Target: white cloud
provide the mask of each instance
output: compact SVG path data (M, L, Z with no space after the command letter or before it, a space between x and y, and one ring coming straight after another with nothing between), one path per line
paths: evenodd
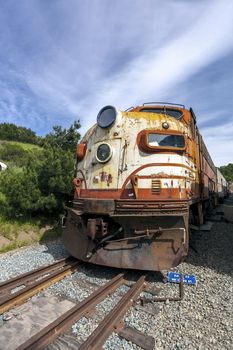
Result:
M5 11L0 12L0 59L5 58L9 64L7 69L3 68L1 73L11 80L1 85L5 99L0 99L0 110L6 120L17 121L36 130L48 132L54 124L68 125L76 118L80 116L84 131L95 121L98 110L106 104L113 104L122 109L141 102L163 99L183 103L193 97L190 92L185 94L186 85L193 75L206 68L213 62L227 55L233 48L232 34L233 30L233 2L229 0L184 1L140 0L115 1L111 0L97 0L85 1L69 0L69 7L66 1L50 2L33 1L32 3L22 0L20 7L4 5ZM218 115L218 110L211 110L211 100L208 101L208 88L203 86L198 89L204 93L208 102L202 109L206 113L201 122L209 120ZM204 134L211 149L211 154L218 154L216 160L220 161L219 148L204 128ZM223 127L220 141L223 145L228 141ZM228 152L224 159L229 162L232 156ZM201 109L196 98L196 105ZM21 90L24 84L25 91Z
M210 126L202 131L202 134L207 147L212 158L216 166L225 165L229 163L233 163L233 123L231 122L218 126Z
M189 27L179 36L171 41L166 41L155 49L149 50L145 50L145 54L128 63L128 67L114 78L111 76L101 83L99 89L91 98L91 108L90 105L90 96L88 96L82 101L81 110L90 110L90 115L89 119L84 121L86 127L91 121L91 120L101 106L110 103L122 106L124 108L132 104L152 99L158 99L174 94L172 90L177 88L183 81L196 72L222 56L233 48L232 34L233 30L233 2L224 1L211 1L212 6L206 6L205 11L199 14L198 18L194 23L190 23Z
M161 46L164 41L174 39L176 34L184 31L190 20L193 21L204 5L197 4L191 12L188 4L170 1L165 5L160 1L148 1L144 2L133 0L125 2L103 1L91 1L91 6L75 1L70 1L69 7L63 2L59 2L61 21L55 25L61 24L63 29L61 39L56 37L62 32L61 28L57 31L51 31L55 19L48 17L49 11L43 14L44 9L36 2L31 8L25 7L22 17L31 27L29 33L29 40L25 37L18 43L18 30L16 29L15 45L11 48L14 54L11 58L11 63L19 67L18 73L32 92L43 104L47 104L48 110L69 115L86 115L87 108L95 111L106 101L99 97L99 92L105 95L117 76L121 79L125 74L125 70L134 65L138 65L140 60L144 59L143 52L149 52ZM89 121L83 119L83 125L88 126L95 114L90 111ZM34 35L35 23L39 24L41 35L40 41L37 30ZM125 104L120 95L116 102L120 106ZM44 48L43 52L33 49L34 45ZM25 41L30 50L30 56L25 48ZM130 104L136 99L136 95L129 99ZM131 86L132 80L128 79L127 87ZM9 32L8 37L13 40L13 34ZM33 15L33 22L29 15L31 11ZM179 14L171 17L170 12ZM35 36L36 43L31 42Z

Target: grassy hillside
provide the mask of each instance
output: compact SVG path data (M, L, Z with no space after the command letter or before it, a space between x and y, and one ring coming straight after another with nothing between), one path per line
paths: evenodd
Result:
M34 150L41 150L41 147L38 146L33 144L25 143L14 141L4 141L6 140L2 141L0 139L0 148L3 147L5 146L3 145L9 144L11 145L20 147L27 151Z
M45 218L34 218L25 220L22 218L18 218L17 220L13 220L5 219L0 216L0 254L20 247L29 245L33 243L39 242L43 242L49 240L56 239L61 236L61 227L58 221L57 222L53 221L46 220Z
M42 152L42 148L36 145L27 143L23 143L14 141L1 141L0 139L0 161L4 162L8 167L15 166L20 167L24 166L33 155L40 157L40 156Z

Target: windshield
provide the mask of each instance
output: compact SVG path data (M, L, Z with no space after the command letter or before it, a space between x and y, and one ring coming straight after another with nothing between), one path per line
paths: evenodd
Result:
M185 147L185 143L184 138L182 135L175 135L163 134L149 133L148 136L148 145L152 147L156 147L160 146L165 147L183 148Z
M152 113L163 114L168 115L173 117L177 119L180 119L182 116L182 111L174 109L164 108L143 108L139 111L142 112Z

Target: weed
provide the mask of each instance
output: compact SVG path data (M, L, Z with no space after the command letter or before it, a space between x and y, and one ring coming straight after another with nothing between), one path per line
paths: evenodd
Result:
M61 236L61 229L60 225L56 222L48 222L48 219L44 218L23 219L23 218L8 220L0 216L0 235L12 241L0 248L0 253L8 252L9 251L20 247L29 245L35 242L43 242L56 239ZM19 240L22 232L24 232L28 235L28 239Z

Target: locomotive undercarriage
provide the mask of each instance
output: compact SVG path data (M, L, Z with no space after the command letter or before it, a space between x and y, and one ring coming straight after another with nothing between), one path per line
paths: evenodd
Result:
M87 199L74 202L73 208L68 208L68 214L64 225L63 236L64 242L69 252L78 259L96 264L124 268L158 271L176 266L184 259L188 252L188 241L189 233L188 222L189 220L188 203L183 201L166 201L162 202L148 201L136 201L97 200Z

